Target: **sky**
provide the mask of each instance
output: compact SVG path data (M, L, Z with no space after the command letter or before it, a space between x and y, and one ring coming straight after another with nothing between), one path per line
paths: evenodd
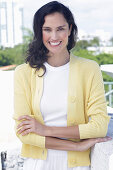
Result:
M78 27L80 37L82 35L94 35L101 36L99 37L103 40L111 39L109 38L113 37L113 0L57 0L59 1L65 5L69 7L73 14ZM19 1L23 4L24 10L24 26L28 28L32 29L32 25L33 17L36 11L43 5L51 1L49 0L21 0Z

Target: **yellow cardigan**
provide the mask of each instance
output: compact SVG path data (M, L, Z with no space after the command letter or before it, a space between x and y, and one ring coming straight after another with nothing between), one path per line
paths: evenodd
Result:
M97 63L94 61L75 56L71 53L70 58L69 74L68 97L68 103L67 122L67 126L79 125L80 139L102 137L106 136L109 120L106 109L106 103L105 99L103 81L100 69ZM29 115L33 117L43 124L44 124L43 118L40 109L40 100L42 95L43 89L43 77L38 77L38 75L42 75L44 69L41 69L35 73L35 69L31 68L28 64L22 64L16 68L15 72L14 81L14 110L15 112L13 117L16 123L15 128L16 134L23 144L21 152L21 156L25 157L38 158L46 161L47 155L47 150L45 147L45 137L38 135L34 133L30 133L25 136L20 135L22 134L17 134L16 127L20 122L16 119L22 115ZM68 151L68 167L85 166L90 166L90 150L86 150L88 151L80 152L72 151ZM75 139L69 139L75 141Z

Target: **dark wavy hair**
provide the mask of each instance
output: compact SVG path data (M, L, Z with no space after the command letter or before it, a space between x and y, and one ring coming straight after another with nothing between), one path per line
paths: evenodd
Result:
M36 71L42 68L44 69L44 73L42 76L45 74L46 70L46 68L43 63L46 62L49 56L47 55L49 51L48 50L44 45L43 43L42 36L42 28L45 21L44 19L45 17L46 16L53 13L58 12L62 14L66 20L70 28L71 24L72 26L72 28L71 33L68 39L68 41L67 50L69 51L75 46L76 42L78 29L76 24L75 23L73 15L69 9L69 8L65 6L61 3L56 1L53 1L48 3L43 6L38 10L37 11L34 16L33 23L33 28L34 34L32 42L30 43L28 48L27 53L26 63L30 63L29 64L32 68L36 68Z

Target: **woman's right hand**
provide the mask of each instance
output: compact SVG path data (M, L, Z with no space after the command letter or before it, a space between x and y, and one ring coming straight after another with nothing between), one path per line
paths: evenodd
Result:
M84 151L90 148L96 144L96 143L105 142L106 142L112 139L111 137L100 137L102 138L98 138L86 139L80 142L76 143L77 145L77 146L78 149L76 150L80 151Z

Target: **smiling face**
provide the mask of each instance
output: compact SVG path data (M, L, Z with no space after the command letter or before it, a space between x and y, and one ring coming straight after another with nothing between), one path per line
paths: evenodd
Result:
M63 15L61 13L55 12L55 13L47 15L46 17L45 15L45 21L42 28L43 43L45 46L49 51L49 53L56 54L60 53L64 53L67 49L68 40L68 36L70 35L71 30L69 30L69 26Z

